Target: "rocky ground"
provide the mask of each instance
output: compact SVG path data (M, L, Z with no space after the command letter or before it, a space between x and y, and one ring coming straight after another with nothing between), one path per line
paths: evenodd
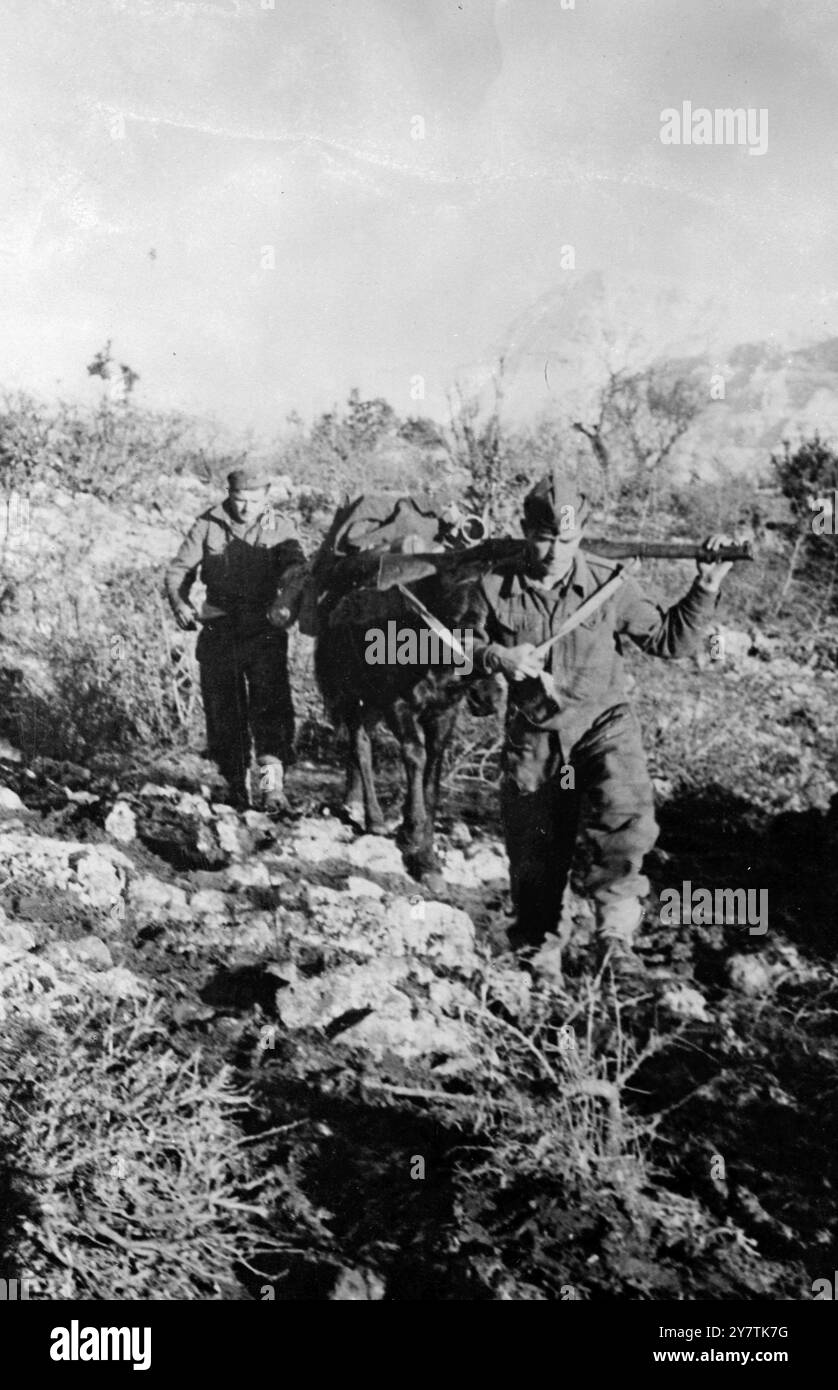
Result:
M172 625L161 599L162 566L248 450L147 411L103 409L89 417L24 401L4 417L4 447L26 514L0 541L0 1277L30 1278L36 1296L124 1299L654 1299L804 1298L837 1267L835 1130L838 727L838 637L831 578L791 570L791 539L766 529L753 564L732 571L707 648L695 661L667 663L626 655L659 803L661 838L648 866L654 889L643 930L644 981L630 991L593 972L589 912L578 897L564 978L538 973L506 951L507 880L496 820L499 726L463 715L453 744L438 840L445 873L433 894L406 876L393 837L365 837L337 819L339 747L313 681L311 640L292 633L290 659L301 760L291 778L303 814L285 824L224 808L211 767L192 753L204 737L193 640ZM341 491L379 465L351 449L342 474L325 442L298 440L275 481L273 499L294 518L309 553L318 545ZM661 927L658 895L683 883L768 891L769 929L764 937L718 927ZM752 486L714 483L671 494L649 536L700 536L750 514ZM688 589L693 565L660 561L643 566L642 584L668 604ZM378 741L385 809L393 815L399 798L392 745ZM602 530L635 535L653 519L621 505ZM419 448L403 478L447 482Z
M126 769L120 783L67 763L4 761L1 792L0 1085L9 1109L0 1136L7 1215L0 1246L5 1267L57 1296L335 1299L798 1298L835 1265L835 972L818 943L802 939L793 907L766 943L711 928L660 928L650 911L643 942L649 981L632 992L592 973L587 912L576 899L576 938L561 982L534 973L505 949L506 864L492 824L448 820L440 836L445 891L433 898L406 875L394 839L365 835L328 813L338 790L330 774L298 768L294 788L306 814L286 823L219 804L208 765L184 757L165 767ZM702 867L775 852L799 826L750 826L732 809L670 799L655 873L700 878ZM807 841L831 835L827 817L812 812Z

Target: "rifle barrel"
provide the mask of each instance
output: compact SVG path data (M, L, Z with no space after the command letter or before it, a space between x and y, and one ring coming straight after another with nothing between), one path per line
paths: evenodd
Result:
M608 540L603 538L585 537L581 543L581 549L608 558L652 558L732 561L753 560L753 552L749 542L725 544L712 552L703 543L689 542L667 542L632 540Z

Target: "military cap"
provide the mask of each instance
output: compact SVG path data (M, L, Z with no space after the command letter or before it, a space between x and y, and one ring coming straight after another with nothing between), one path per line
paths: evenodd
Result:
M533 529L558 534L562 530L573 529L585 520L590 510L590 504L585 494L580 492L574 482L558 468L554 468L537 482L524 499L523 509L525 524Z
M230 472L227 477L228 488L230 492L260 489L267 486L270 480L269 476L265 470L256 465L252 465L245 467L240 467Z

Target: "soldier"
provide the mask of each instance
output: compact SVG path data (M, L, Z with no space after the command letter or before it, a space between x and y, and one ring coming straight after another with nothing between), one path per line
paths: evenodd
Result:
M509 934L513 946L542 944L547 933L567 934L561 908L579 823L580 800L584 798L593 859L587 886L595 906L599 958L627 974L637 965L632 946L650 884L642 872L642 861L657 839L653 796L638 722L628 702L620 652L626 637L646 652L666 658L683 657L693 651L704 623L717 605L719 586L731 562L698 563L698 576L686 596L665 612L644 595L632 577L618 578L605 599L543 657L536 651L581 604L613 577L619 566L578 551L589 509L588 499L555 472L541 480L524 499L523 529L537 557L527 574L496 569L474 586L463 625L474 632L474 673L501 673L509 683L501 810L517 924ZM706 543L713 550L727 539L716 535Z
M194 630L197 620L203 624L197 643L209 752L227 781L232 803L243 808L250 804L248 777L252 734L267 809L278 812L288 810L283 771L293 759L294 715L287 669L287 635L268 622L267 609L275 599L280 579L306 559L292 524L268 505L268 480L256 469L238 468L228 475L228 497L198 517L166 572L165 591L180 629ZM199 569L206 591L206 602L199 616L188 598Z

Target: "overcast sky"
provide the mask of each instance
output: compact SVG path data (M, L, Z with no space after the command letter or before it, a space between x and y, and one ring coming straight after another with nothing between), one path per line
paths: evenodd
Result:
M767 335L795 342L837 333L838 9L830 0L578 0L570 10L559 0L274 0L182 4L172 0L2 0L0 35L5 130L0 245L0 383L73 396L93 391L83 369L105 339L141 376L137 397L271 430L294 408L307 415L358 388L386 395L399 410L440 414L454 377L473 377L505 349L528 387L528 407L550 402L546 362L567 330L568 309L600 273L610 302L648 306L667 348L716 315L731 340ZM767 109L768 151L754 157L743 147L674 147L660 143L661 111L689 99L695 106ZM414 377L425 378L426 401L410 400ZM562 246L574 247L575 268L562 267Z

